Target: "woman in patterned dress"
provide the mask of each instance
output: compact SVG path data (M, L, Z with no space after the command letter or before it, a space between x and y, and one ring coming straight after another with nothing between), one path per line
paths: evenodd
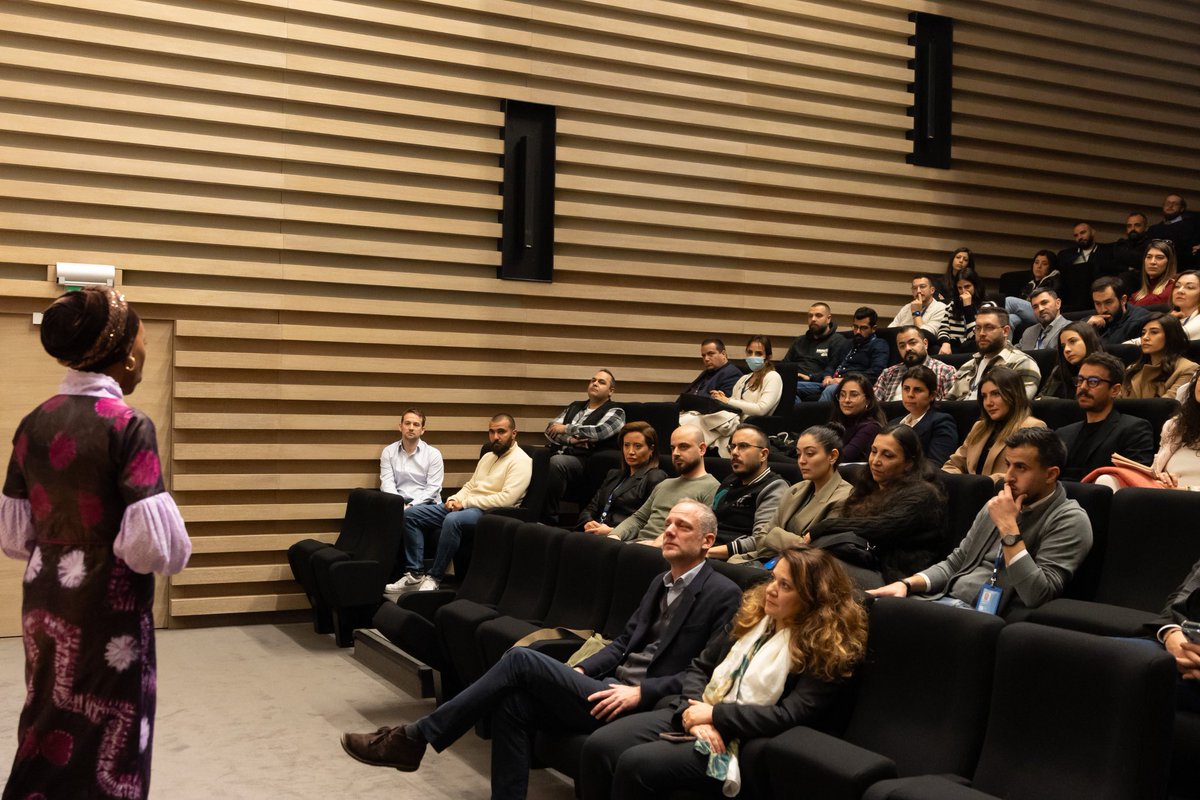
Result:
M152 420L123 401L140 382L146 354L144 330L135 311L110 287L90 287L60 297L44 314L40 337L47 352L69 368L56 394L27 415L18 426L0 504L0 545L7 556L28 561L24 575L22 621L26 660L27 699L19 721L18 748L3 797L21 800L74 797L141 798L148 796L156 684L152 606L155 572L174 575L186 565L191 547L177 507L164 488Z

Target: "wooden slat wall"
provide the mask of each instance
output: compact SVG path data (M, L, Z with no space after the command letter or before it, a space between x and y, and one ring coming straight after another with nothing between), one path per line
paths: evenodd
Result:
M34 309L54 294L43 265L60 260L117 263L128 295L147 316L175 321L174 488L196 543L192 565L171 584L174 621L303 607L282 555L292 540L335 536L347 489L374 482L378 456L403 406L422 406L455 486L469 474L488 415L510 409L530 440L600 364L616 371L622 398L666 399L696 372L699 337L715 331L737 348L749 332L768 332L782 353L811 299L828 299L840 313L866 301L888 317L903 300L911 271L941 268L952 247L969 244L989 275L1021 267L1038 247L1061 244L1076 218L1092 219L1110 240L1131 208L1154 211L1167 188L1200 186L1193 132L1200 122L1196 47L1200 10L1167 0L1046 3L1042 0L927 2L752 0L729 2L418 0L383 4L328 0L249 0L184 4L133 0L10 0L0 7L0 290L9 304ZM558 106L557 280L548 285L496 281L503 97ZM905 165L912 9L956 17L954 167L944 172Z

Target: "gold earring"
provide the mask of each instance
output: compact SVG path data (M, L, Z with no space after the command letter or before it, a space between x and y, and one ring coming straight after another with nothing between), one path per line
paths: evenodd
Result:
M132 372L136 370L137 366L137 362L134 356L130 355L126 360L125 369L128 372Z

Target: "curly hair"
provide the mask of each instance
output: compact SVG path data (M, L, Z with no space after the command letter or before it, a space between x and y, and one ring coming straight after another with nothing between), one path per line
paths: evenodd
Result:
M789 652L791 670L805 673L825 682L848 678L865 655L868 623L867 613L856 597L854 584L838 560L825 550L801 545L783 549L776 569L786 564L790 579L800 597L800 605L795 617L783 623L791 629ZM736 639L745 635L765 617L765 598L769 582L759 584L746 592L733 623L732 637Z

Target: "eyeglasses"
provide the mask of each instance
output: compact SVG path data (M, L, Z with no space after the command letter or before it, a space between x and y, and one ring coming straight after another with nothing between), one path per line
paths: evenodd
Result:
M741 452L752 449L768 449L756 445L744 442L739 443L731 443L727 448L732 452Z
M1086 384L1090 389L1095 389L1103 383L1106 384L1114 384L1115 382L1110 380L1101 378L1096 376L1082 377L1084 376L1076 376L1074 379L1074 383L1076 387Z

